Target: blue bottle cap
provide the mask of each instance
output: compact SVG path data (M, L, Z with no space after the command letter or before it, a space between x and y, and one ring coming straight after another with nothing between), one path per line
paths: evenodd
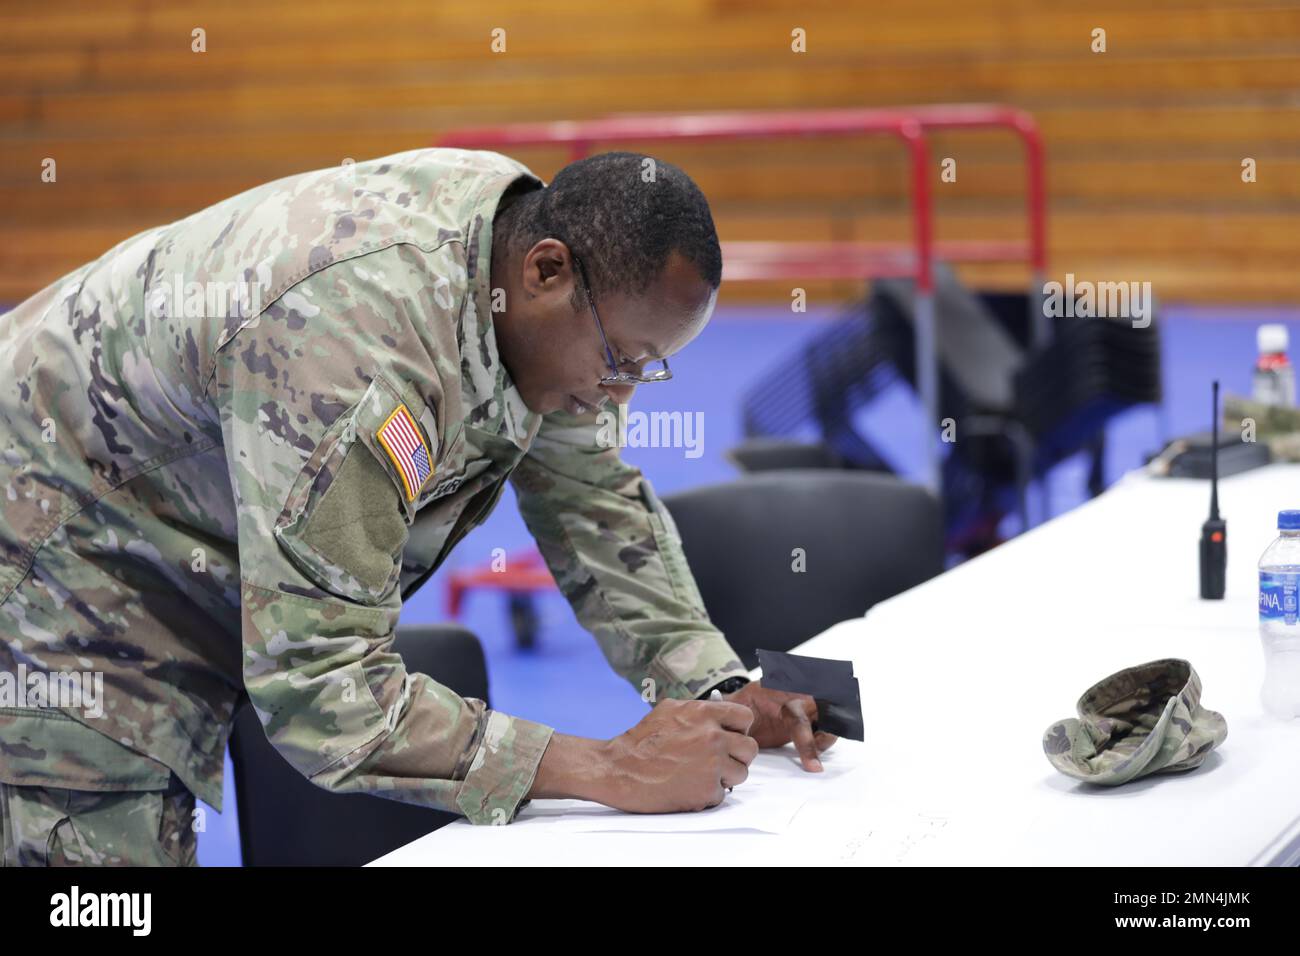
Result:
M1300 529L1300 510L1283 510L1278 513L1278 521L1277 526L1279 530L1295 530Z

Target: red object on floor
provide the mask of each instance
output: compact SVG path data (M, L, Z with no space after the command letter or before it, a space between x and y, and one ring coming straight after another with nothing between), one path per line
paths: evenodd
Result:
M467 592L473 589L487 589L513 593L527 593L556 590L556 584L540 553L534 550L506 555L505 568L499 571L493 569L491 564L452 572L447 583L447 612L453 617L458 617L462 602Z

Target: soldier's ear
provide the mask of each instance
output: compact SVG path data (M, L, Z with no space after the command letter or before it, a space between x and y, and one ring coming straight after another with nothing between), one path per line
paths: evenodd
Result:
M526 283L535 276L539 287L554 279L562 280L566 271L571 272L572 259L556 239L542 239L525 256L525 279Z

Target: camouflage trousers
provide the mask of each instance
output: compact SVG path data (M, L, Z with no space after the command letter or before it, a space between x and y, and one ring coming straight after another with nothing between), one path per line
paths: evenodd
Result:
M0 866L197 866L197 837L193 827L195 796L174 777L168 789L142 791L96 792L53 787L0 784Z

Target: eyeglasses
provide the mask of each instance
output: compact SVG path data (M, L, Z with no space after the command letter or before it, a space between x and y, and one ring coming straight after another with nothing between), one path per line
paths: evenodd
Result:
M589 304L604 346L611 371L610 375L601 377L600 385L631 385L665 381L672 378L672 373L669 369L666 360L659 360L663 367L647 372L629 372L620 370L614 354L611 348L596 310L584 266L577 257L573 255L583 286L583 292Z

